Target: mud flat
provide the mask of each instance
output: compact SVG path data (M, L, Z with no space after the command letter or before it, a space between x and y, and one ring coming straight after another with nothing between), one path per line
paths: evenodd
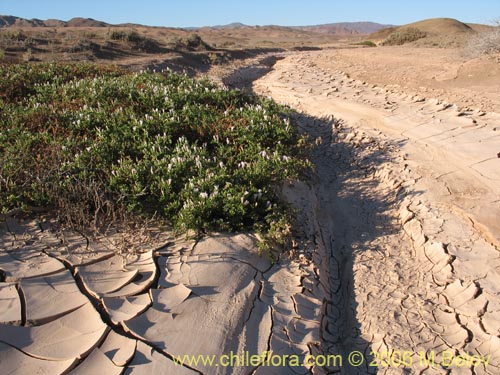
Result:
M53 231L53 223L19 220L8 216L1 228L1 266L3 279L0 285L0 334L2 367L10 374L40 373L125 374L266 374L273 373L288 374L292 370L286 366L271 367L242 360L231 367L222 356L231 353L255 355L270 353L280 358L294 356L303 362L305 356L315 350L319 352L323 302L328 294L326 285L321 285L313 263L306 261L292 261L286 256L272 265L267 255L258 255L255 236L249 235L213 235L198 241L189 241L168 236L166 232L158 232L151 246L136 249L129 256L118 255L119 234L91 240L72 232ZM199 356L214 360L214 364L190 363ZM293 366L293 373L309 373L307 366Z

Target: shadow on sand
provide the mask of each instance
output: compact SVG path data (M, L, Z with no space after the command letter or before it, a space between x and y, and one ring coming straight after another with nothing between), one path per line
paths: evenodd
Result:
M374 147L345 138L346 133L356 131L349 128L331 114L331 119L319 118L296 112L293 116L301 132L307 134L315 145L311 157L315 169L308 182L316 197L317 205L312 213L299 212L299 219L294 233L299 241L312 242L317 256L322 260L314 265L320 269L321 283L327 286L330 297L324 304L324 315L322 327L322 355L339 355L336 366L324 367L327 373L354 374L377 374L379 369L377 365L378 358L373 354L372 337L362 337L359 307L356 299L354 267L355 257L363 252L384 252L379 239L400 233L401 225L392 208L399 206L408 193L401 186L396 190L380 189L381 181L374 177L378 167L392 160L390 146L401 148L401 144L387 145L383 147ZM261 66L247 67L235 72L229 77L230 87L249 91L253 82L271 71L278 58L274 58ZM300 219L307 217L316 221L316 233L305 233L312 226L301 225ZM410 369L400 369L405 373L411 373Z

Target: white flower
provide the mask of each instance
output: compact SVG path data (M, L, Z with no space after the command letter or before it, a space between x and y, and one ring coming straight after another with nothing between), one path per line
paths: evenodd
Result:
M209 195L205 192L201 192L203 193L200 193L200 197L203 199L207 199Z

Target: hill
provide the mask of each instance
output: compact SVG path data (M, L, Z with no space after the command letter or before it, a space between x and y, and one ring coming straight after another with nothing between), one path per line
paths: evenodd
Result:
M376 32L383 29L389 28L394 25L386 25L370 22L347 22L335 23L307 26L298 26L290 27L273 25L259 26L252 26L237 22L224 25L220 25L201 27L196 27L184 28L187 30L200 30L204 29L223 30L234 30L243 29L247 30L269 28L287 30L298 30L323 34L334 35L364 35ZM31 20L13 16L4 16L0 15L0 28L9 27L99 27L122 26L147 27L147 26L136 24L129 24L111 25L107 23L89 18L83 18L77 17L68 21L64 21L52 19L46 20L31 19Z
M67 22L66 21L66 26L69 27L107 27L111 26L111 25L104 22L95 20L91 18L82 18L78 17L72 19Z
M334 23L319 25L294 27L301 30L309 31L326 34L335 35L365 35L369 34L385 29L395 26L393 25L386 25L370 22L343 22L341 23Z
M437 18L420 21L397 27L393 27L381 30L370 35L368 39L372 40L377 43L396 44L399 43L390 43L390 40L404 39L409 34L419 34L412 41L410 37L406 42L400 44L412 43L416 46L453 47L458 47L463 46L469 38L480 30L483 30L489 27L484 25L469 25L455 19L445 18Z
M252 27L239 22L235 22L225 25L221 25L211 26L211 28L216 29L228 29L243 28ZM192 28L195 29L197 28Z
M111 26L104 22L95 20L91 18L83 18L77 17L70 20L66 22L64 21L53 19L46 20L32 19L26 19L19 17L12 16L0 15L0 28L15 27L106 27Z

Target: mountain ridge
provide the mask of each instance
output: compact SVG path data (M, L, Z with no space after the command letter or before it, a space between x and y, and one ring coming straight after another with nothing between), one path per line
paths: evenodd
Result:
M395 26L393 25L385 25L366 21L368 22L343 22L313 25L297 26L285 26L273 25L257 26L247 25L240 22L235 22L225 25L219 25L200 27L186 27L181 29L193 30L204 29L235 29L265 27L274 26L312 32L323 34L338 35L366 35L387 28ZM45 20L35 19L29 19L8 15L0 15L0 28L19 27L124 27L132 24L111 24L90 18L75 17L67 21L52 19ZM133 24L138 26L153 27L147 25Z

